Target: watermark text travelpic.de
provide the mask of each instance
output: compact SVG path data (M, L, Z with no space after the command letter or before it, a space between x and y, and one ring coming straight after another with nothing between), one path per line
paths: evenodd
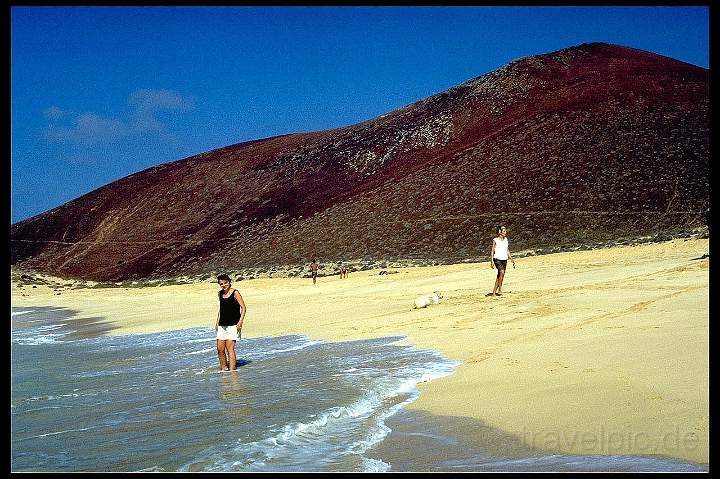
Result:
M644 432L618 431L609 430L602 426L596 431L529 431L524 427L522 433L522 444L532 448L581 451L586 452L598 452L610 454L637 452L651 453L678 450L690 451L698 447L699 439L697 434L692 431L683 432L678 424L673 430L663 434L653 435Z

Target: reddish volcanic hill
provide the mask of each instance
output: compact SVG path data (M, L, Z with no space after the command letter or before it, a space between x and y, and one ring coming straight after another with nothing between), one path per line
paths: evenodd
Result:
M448 261L486 256L494 228L500 221L507 225L514 250L586 243L656 233L700 224L709 199L709 70L640 50L595 42L519 60L436 95L360 124L333 130L276 137L229 146L133 174L44 213L11 226L12 265L69 277L112 280L192 274L262 265L298 264L315 256L324 261L363 258L424 258Z

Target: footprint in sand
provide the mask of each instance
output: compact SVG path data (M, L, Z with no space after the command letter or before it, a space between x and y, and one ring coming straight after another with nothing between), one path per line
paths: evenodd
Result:
M512 366L514 366L520 364L520 361L517 360L512 358L507 358L501 358L504 359L506 364Z
M695 430L702 432L708 431L709 416L700 416L696 421L694 427Z
M566 369L570 367L559 362L555 361L556 362L551 363L552 368L549 369L550 372L553 372L560 369Z
M478 363L482 362L486 360L490 357L490 354L484 353L473 356L472 356L465 361L464 362L469 364L472 363Z

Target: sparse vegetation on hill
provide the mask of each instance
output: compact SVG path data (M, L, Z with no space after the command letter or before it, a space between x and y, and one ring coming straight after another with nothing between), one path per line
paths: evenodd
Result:
M586 44L545 55L524 58L443 92L377 118L349 127L312 133L288 135L234 145L136 173L47 212L11 226L13 266L64 276L114 282L204 275L209 271L248 271L241 278L263 275L305 275L301 266L313 257L367 265L382 262L457 262L484 258L496 224L506 223L515 251L553 251L684 234L705 224L709 198L709 102L707 70L647 52L606 44Z

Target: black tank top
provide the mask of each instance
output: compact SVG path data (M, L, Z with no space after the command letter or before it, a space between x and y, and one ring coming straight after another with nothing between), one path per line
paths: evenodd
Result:
M231 295L227 298L223 298L223 292L221 289L218 293L220 304L220 316L218 324L221 326L229 326L236 325L239 321L241 314L240 312L241 308L239 302L235 299L234 294L236 290L233 289Z

